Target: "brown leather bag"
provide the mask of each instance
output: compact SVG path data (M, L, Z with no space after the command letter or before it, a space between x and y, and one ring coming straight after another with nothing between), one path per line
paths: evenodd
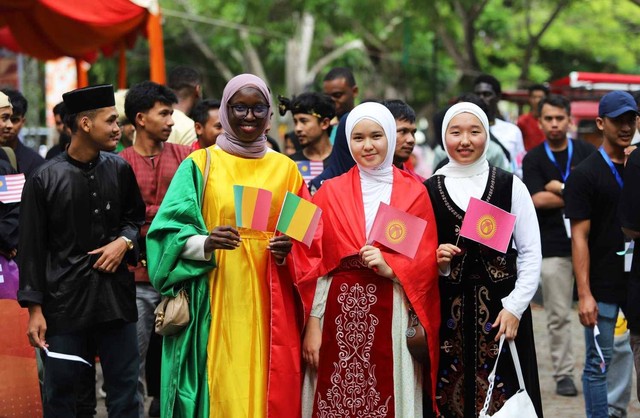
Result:
M154 312L156 316L155 323L155 332L163 336L168 336L176 334L186 327L190 321L189 306L189 299L185 288L179 290L178 294L174 297L170 296L164 296Z
M429 360L428 346L427 343L426 332L419 320L413 308L409 308L409 314L408 327L406 331L407 346L410 353L415 360L422 364L427 364Z
M176 296L163 296L159 304L154 311L155 316L155 332L160 335L167 336L176 334L188 326L190 320L189 305L189 298L187 292L183 284ZM201 205L204 198L208 177L210 165L210 151L207 147L206 152L206 161L203 176L203 191L200 200Z

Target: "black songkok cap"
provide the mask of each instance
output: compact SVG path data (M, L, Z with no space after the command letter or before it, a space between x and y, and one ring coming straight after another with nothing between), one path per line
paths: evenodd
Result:
M115 106L115 99L113 86L110 84L101 85L91 86L74 90L63 94L63 100L69 114L76 114L85 111L108 107Z

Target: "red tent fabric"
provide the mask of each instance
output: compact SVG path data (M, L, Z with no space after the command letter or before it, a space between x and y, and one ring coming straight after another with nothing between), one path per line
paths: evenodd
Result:
M130 0L3 0L0 4L0 46L44 60L67 56L81 59L91 62L96 60L99 50L108 56L125 46L130 47L138 36L142 34L150 36L152 80L164 83L164 58L159 16L151 14L148 9L135 4ZM156 66L162 64L162 70L158 70ZM161 54L161 60L156 56Z

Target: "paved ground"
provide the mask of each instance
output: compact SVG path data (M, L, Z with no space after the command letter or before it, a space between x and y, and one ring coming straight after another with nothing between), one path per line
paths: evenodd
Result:
M578 387L579 393L577 397L562 397L555 394L555 383L552 376L551 361L548 348L549 341L546 326L546 316L542 307L533 308L533 316L539 371L544 413L546 418L585 418L584 407L584 400L580 381L582 369L584 364L584 340L582 328L579 322L577 312L575 313L572 331L572 336L574 344L574 350L576 357L576 367L575 382ZM627 412L629 418L640 418L640 404L636 397L636 383L634 374L631 401Z
M546 327L546 318L543 308L533 308L533 315L538 361L544 413L546 418L581 418L585 417L583 400L580 380L580 376L583 364L584 340L582 330L576 312L572 334L577 359L576 366L576 384L579 389L579 395L575 397L563 397L555 395L555 383L553 379L548 348L548 337ZM628 410L628 418L640 418L640 405L635 397L636 389L636 383L634 378L631 400ZM107 418L104 400L99 399L97 418ZM149 402L147 400L147 411Z

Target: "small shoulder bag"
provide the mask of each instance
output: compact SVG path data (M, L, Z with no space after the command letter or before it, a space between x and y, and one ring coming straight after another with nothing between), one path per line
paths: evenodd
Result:
M187 326L190 320L189 307L189 297L184 284L175 296L163 296L160 303L156 308L154 312L156 316L155 321L155 332L161 335L166 336L175 335ZM200 201L201 207L204 198L208 177L210 165L210 152L208 148L206 150L206 161L203 179L204 179L203 190Z
M414 359L423 365L428 363L429 356L426 332L417 315L411 306L408 313L409 314L408 325L405 335L406 335L407 345L409 352Z

